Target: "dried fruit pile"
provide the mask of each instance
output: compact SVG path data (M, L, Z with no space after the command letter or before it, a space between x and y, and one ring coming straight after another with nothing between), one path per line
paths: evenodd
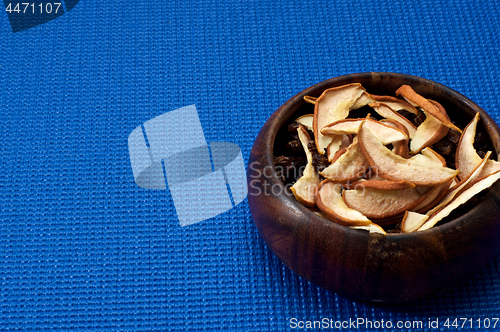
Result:
M325 90L318 98L307 96L304 100L314 104L314 113L297 118L287 129L291 139L286 143L285 154L274 158L277 174L291 190L297 200L306 206L315 209L317 213L339 224L385 234L384 228L397 232L412 232L431 228L477 194L488 188L500 178L500 162L492 160L485 134L476 131L479 118L479 113L463 131L451 121L442 105L418 94L409 86L403 85L395 93L399 97L371 95L358 82Z

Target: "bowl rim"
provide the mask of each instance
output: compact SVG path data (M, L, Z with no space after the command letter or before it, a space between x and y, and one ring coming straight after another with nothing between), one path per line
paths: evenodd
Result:
M276 171L273 159L274 155L274 148L276 136L282 127L296 112L301 106L297 106L295 110L291 111L293 105L301 105L305 103L303 97L322 88L324 90L328 88L351 83L355 83L357 79L376 79L382 77L387 77L412 81L416 82L420 85L431 85L442 91L445 95L454 97L461 102L468 108L480 113L480 122L494 126L496 131L500 136L500 129L494 120L490 117L488 113L470 99L456 91L440 83L417 76L405 74L389 72L362 72L338 76L317 83L301 91L289 99L276 110L267 121L262 131L266 130L267 136L263 139L271 143L265 145L265 150L263 153L272 169L272 177L267 179L273 184L281 186L284 194L280 195L280 199L284 199L298 208L316 222L323 222L334 228L340 227L341 231L353 234L361 231L367 233L366 231L355 229L339 224L317 215L308 208L296 200L293 195L288 193L283 183L276 175ZM459 217L442 224L437 225L427 230L408 233L388 233L385 235L369 232L370 236L378 236L397 241L403 240L406 238L420 237L425 238L429 233L450 231L467 222L470 214L481 208L482 201ZM500 142L492 139L488 133L488 135L491 140L496 154L500 157ZM491 187L487 189L486 196L492 188L500 186L500 182L497 182ZM279 121L271 121L276 118Z

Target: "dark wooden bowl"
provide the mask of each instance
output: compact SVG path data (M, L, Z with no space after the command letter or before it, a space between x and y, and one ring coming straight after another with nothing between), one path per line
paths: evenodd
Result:
M384 236L342 226L318 216L296 201L285 189L275 172L273 161L273 149L280 129L301 114L312 113L313 107L302 100L305 95L319 96L325 89L359 81L370 93L394 95L395 90L403 84L409 84L419 94L438 101L446 108L451 119L465 126L476 112L480 112L483 131L488 135L495 154L500 155L500 129L486 112L466 97L447 87L429 80L408 75L389 73L360 73L333 78L317 84L301 92L282 105L267 121L257 137L251 152L247 173L249 190L248 199L253 220L261 236L277 257L295 273L315 284L340 295L362 300L392 302L416 300L447 289L482 269L500 250L500 183L496 183L481 199L477 205L451 221L428 230L411 234L391 234Z

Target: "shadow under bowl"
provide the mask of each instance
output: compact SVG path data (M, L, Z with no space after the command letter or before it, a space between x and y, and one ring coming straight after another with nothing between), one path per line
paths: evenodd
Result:
M391 73L360 73L329 79L306 89L293 97L275 111L260 131L252 148L247 171L249 205L254 222L261 236L277 257L296 274L319 286L343 296L361 300L391 302L416 300L446 290L467 278L485 266L500 251L500 182L493 185L478 204L462 215L448 222L425 231L415 233L382 235L349 228L320 217L301 204L288 192L276 174L273 161L273 150L280 130L298 116L313 112L313 106L303 100L304 96L319 96L325 89L350 83L361 83L369 93L381 95L393 95L402 84L410 85L417 93L441 103L447 111L451 119L463 126L470 122L476 112L480 113L482 129L489 139L495 155L500 155L500 129L487 113L472 101L453 90L435 82L414 76Z

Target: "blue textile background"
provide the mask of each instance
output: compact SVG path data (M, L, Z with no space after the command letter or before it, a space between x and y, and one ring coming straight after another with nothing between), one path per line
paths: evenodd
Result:
M371 71L399 72L424 77L451 87L475 101L498 122L500 118L498 82L500 75L500 1L477 1L473 2L449 0L328 2L322 1L129 1L101 2L81 0L75 8L57 19L29 30L13 33L6 14L0 14L0 169L0 331L26 330L237 331L291 331L289 319L309 320L322 319L414 320L500 317L500 256L471 279L444 294L410 304L382 305L353 301L322 290L295 275L274 256L256 232L246 201L218 217L181 229L168 191L140 190L134 183L126 140L133 128L158 115L186 105L196 104L207 141L224 141L239 144L247 161L254 140L264 122L282 103L308 86L342 74Z

